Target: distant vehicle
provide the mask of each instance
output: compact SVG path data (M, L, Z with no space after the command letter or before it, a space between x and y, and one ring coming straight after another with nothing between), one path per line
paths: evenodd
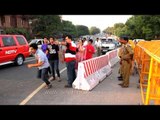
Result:
M143 39L134 39L133 42L136 43L134 42L138 43L140 41L146 41Z
M36 43L38 46L38 48L42 48L41 47L44 42L44 40L42 39L32 39L29 43L30 46L32 43Z
M23 35L0 35L0 65L6 65L4 64L14 63L19 66L22 65L25 60L26 57L29 57L30 53L29 52L29 47L28 43L26 39Z
M113 42L113 41L104 37L102 38L101 39L102 44L101 49L101 53L104 54L108 51L113 50L117 47L116 46Z

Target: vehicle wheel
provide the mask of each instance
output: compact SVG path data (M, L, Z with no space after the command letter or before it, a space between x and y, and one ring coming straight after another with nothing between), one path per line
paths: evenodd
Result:
M15 60L15 64L19 66L23 64L24 60L24 59L22 55L18 55Z

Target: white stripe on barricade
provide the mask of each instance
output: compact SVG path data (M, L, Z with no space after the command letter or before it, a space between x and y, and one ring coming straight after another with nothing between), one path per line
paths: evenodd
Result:
M90 90L92 89L103 80L104 80L105 77L111 74L112 71L110 66L109 63L109 57L107 53L106 55L105 55L98 57L83 61L78 63L78 68L77 77L73 83L73 85L72 83L73 88L77 89L86 90Z
M109 64L112 68L118 61L119 63L118 51L120 50L118 49L111 51L107 53L105 53L109 55Z

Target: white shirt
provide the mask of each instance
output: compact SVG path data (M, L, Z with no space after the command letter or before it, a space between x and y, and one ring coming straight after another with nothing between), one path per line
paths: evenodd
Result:
M97 47L101 47L102 45L101 41L99 40L97 41L95 41L95 46Z
M87 39L83 44L83 46L89 45L88 44Z

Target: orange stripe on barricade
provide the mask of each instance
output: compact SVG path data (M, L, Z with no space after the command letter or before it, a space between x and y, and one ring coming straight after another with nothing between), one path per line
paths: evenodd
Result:
M87 63L89 63L90 73L91 76L92 72L93 74L92 69L93 71L91 61L93 60L91 60Z
M87 64L86 62L82 63L84 64L85 73L84 74L85 79L88 75Z
M93 88L106 77L113 72L110 71L112 71L110 66L109 63L109 54L106 54L107 55L103 55L99 57L98 57L83 61L78 64L78 68L81 68L79 69L78 69L77 73L77 77L75 81L74 81L72 85L74 86L72 87L76 89L87 90L91 90ZM111 55L110 58L113 58L114 57L116 52L110 54Z
M86 69L85 71L87 74L86 78L87 77L88 77L90 73L88 66L89 66L87 61L86 63L86 67L85 65Z

